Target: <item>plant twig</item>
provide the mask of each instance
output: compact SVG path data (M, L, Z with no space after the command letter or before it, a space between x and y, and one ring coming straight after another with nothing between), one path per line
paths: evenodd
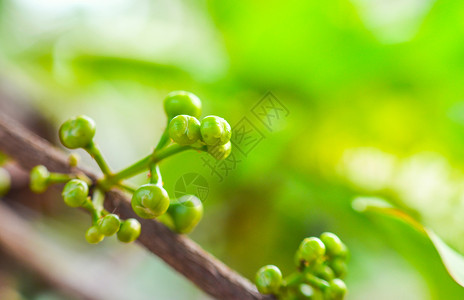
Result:
M272 296L262 295L257 291L254 285L208 253L193 241L182 235L175 234L165 226L156 220L147 220L138 218L132 211L129 199L121 192L117 190L111 190L107 195L106 208L110 211L116 210L122 218L137 218L142 223L142 233L137 241L147 249L161 258L173 268L186 277L204 291L215 298L227 300L232 299L246 300L251 299L273 299ZM95 181L96 174L88 170L69 167L66 153L54 148L51 144L30 132L18 123L0 112L0 150L18 162L23 168L28 169L40 164L45 165L50 171L66 173L71 172L83 172Z

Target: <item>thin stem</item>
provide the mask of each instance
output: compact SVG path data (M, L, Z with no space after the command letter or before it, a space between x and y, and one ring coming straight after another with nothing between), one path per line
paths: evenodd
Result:
M189 145L187 146L174 145L167 148L163 149L158 152L151 154L147 156L130 166L114 174L110 175L105 179L100 182L100 186L108 187L118 183L122 180L128 178L132 177L148 169L150 165L155 164L168 157L177 153L190 149Z
M94 205L90 199L90 196L86 201L82 206L82 207L88 211L89 211L92 216L92 222L94 225L98 221L99 217L97 212L94 206Z
M151 175L150 179L150 183L154 183L154 184L162 186L162 180L159 164L153 164L150 169L150 175Z
M95 160L100 168L104 175L108 176L112 173L110 168L103 156L100 149L98 145L92 141L86 148L84 148Z
M104 203L105 195L101 189L97 188L96 188L93 193L92 202L94 208L95 208L98 219L101 216L102 212L104 209L103 205Z
M136 191L136 187L133 187L133 186L126 183L119 183L115 186L120 188L121 188L121 189L126 191L130 193L134 193Z
M291 286L300 283L304 278L303 274L299 272L296 272L291 274L285 278L284 279L284 285L287 286Z
M48 180L51 183L64 183L72 179L76 178L76 176L71 174L55 173L50 173Z
M163 133L157 145L154 150L153 154L155 153L167 145L170 140L169 134L168 132L169 120L168 120L166 128Z

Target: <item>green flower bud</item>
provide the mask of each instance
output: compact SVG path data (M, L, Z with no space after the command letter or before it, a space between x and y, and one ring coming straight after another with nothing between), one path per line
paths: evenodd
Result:
M78 154L74 153L70 154L68 158L68 162L70 167L76 167L78 165L80 158Z
M265 294L275 294L278 292L282 282L282 274L279 268L273 265L268 265L261 268L257 273L255 279L255 283L257 287L259 292Z
M96 128L95 122L90 118L86 116L80 116L70 119L63 123L59 130L59 136L62 143L65 147L72 149L80 148L84 148L90 144L95 134Z
M333 271L336 277L344 279L343 278L346 276L347 272L347 265L345 259L341 258L335 258L328 261L328 264Z
M11 183L11 179L9 174L8 171L3 168L0 168L0 197L6 195L8 192L10 188Z
M230 141L223 145L208 145L207 148L208 153L209 153L215 158L218 160L223 160L227 158L230 154L232 149L231 144L231 142Z
M174 141L180 145L190 145L194 143L200 139L200 122L194 117L186 115L178 115L172 119L169 125L168 131L170 136Z
M165 213L168 208L170 203L168 194L165 189L160 186L153 184L146 184L139 187L133 194L131 204L133 209L136 214L143 218L152 219Z
M141 225L139 221L135 219L131 218L122 222L119 230L117 234L118 240L125 243L130 243L136 240L139 236L141 232Z
M65 185L62 192L62 196L66 204L71 207L78 207L84 204L88 196L89 190L87 183L79 179L72 179Z
M330 299L337 300L342 300L346 294L347 293L347 289L346 285L343 280L339 279L335 279L330 282L330 286L326 293L327 293L330 298Z
M323 257L325 253L325 246L320 239L319 239L315 237L310 237L312 238L305 238L301 243L297 252L297 256L300 261L303 260L310 264L314 263L317 260Z
M91 226L87 231L85 236L88 243L92 244L96 244L100 242L104 239L104 235L100 233L98 227L96 226Z
M320 238L321 240L324 244L326 248L326 254L332 257L342 255L344 250L344 246L342 242L337 235L334 234L329 232L324 232L326 233L321 234Z
M118 216L114 214L109 214L99 220L98 222L98 226L99 232L105 236L110 236L118 232L121 225L121 224L120 220Z
M203 205L201 201L196 197L192 195L185 195L178 199L178 203L174 203L169 207L168 212L172 219L174 226L176 232L184 234L189 233L195 228L200 221L203 215Z
M307 284L303 283L301 284L299 284L296 289L297 295L296 299L301 300L303 299L308 300L312 300L317 295L317 291L311 286Z
M202 107L200 99L195 95L191 93L183 91L176 91L169 93L164 102L164 108L169 120L178 115L188 115L197 118L201 117L201 107Z
M43 193L48 187L50 174L46 167L42 165L38 165L31 170L30 175L30 188L33 192L38 193Z
M325 279L323 280L329 281L335 278L335 275L333 271L328 265L324 264L320 264L316 266L313 271L313 274L320 278Z
M200 128L202 141L209 145L223 145L230 141L231 135L231 128L227 121L222 118L215 116L206 116L201 122Z

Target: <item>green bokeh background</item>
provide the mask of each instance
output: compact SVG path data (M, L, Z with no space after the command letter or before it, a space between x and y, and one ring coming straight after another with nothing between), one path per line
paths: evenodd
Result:
M122 168L151 151L164 128L166 120L162 108L162 100L171 90L188 90L202 98L204 115L220 115L234 125L245 117L265 136L245 157L234 150L240 161L221 181L203 163L204 154L184 153L163 163L161 167L166 188L172 196L176 182L183 174L194 172L205 176L210 188L205 204L205 218L191 237L231 267L250 279L261 265L276 263L286 275L293 271L293 255L301 239L328 231L336 232L351 249L348 299L463 299L464 291L447 274L431 244L422 236L401 222L379 216L366 216L352 211L351 202L357 196L381 196L402 207L438 233L450 245L464 254L464 98L464 29L462 1L416 0L242 1L122 0L108 1L0 0L0 77L15 88L57 128L62 121L74 115L87 114L97 121L97 140L114 169ZM156 258L138 248L122 245L108 239L100 246L85 246L83 236L88 220L84 214L63 207L61 213L36 220L40 234L52 239L58 248L85 249L74 254L92 265L100 265L110 278L113 270L120 271L119 280L126 284L123 299L174 299L204 299L208 297ZM268 129L253 113L252 109L270 91L288 111ZM42 289L25 278L17 286L18 296L27 299L63 299L55 291ZM96 166L82 154L83 163ZM138 176L133 182L143 183L145 176ZM91 274L93 269L84 267L82 271Z

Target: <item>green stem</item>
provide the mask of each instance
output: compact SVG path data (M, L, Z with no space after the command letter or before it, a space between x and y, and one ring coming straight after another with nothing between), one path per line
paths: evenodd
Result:
M93 141L85 148L84 148L95 160L100 168L104 175L108 176L112 173L107 163L102 154L100 149L97 144L96 145Z
M98 221L99 217L97 212L92 201L88 198L84 204L81 206L85 209L91 213L92 217L92 222L94 225Z
M300 283L304 278L303 274L299 272L295 272L285 278L284 277L283 283L284 281L284 286L291 286Z
M116 186L130 193L134 193L136 190L136 188L126 183L118 183Z
M329 283L328 282L324 280L319 278L312 274L307 272L304 272L304 277L307 282L314 287L318 288L319 290L323 291L330 287Z
M97 215L97 218L101 217L102 213L102 212L104 209L103 205L104 203L105 195L101 189L97 188L93 191L92 203Z
M155 153L167 145L170 140L170 137L168 132L169 120L168 121L166 128L163 133L157 145L154 150L153 154Z
M150 183L153 183L157 185L162 186L162 180L161 173L159 168L159 164L153 164L150 169L150 173L151 175L150 179Z
M67 182L72 179L76 178L76 176L71 174L54 173L50 173L50 175L48 179L48 182L53 183L63 183Z
M173 145L169 147L147 156L130 166L114 174L108 176L99 183L100 186L107 188L112 186L120 182L121 180L132 177L148 169L150 165L155 164L168 157L177 153L190 149L190 147L188 146Z

